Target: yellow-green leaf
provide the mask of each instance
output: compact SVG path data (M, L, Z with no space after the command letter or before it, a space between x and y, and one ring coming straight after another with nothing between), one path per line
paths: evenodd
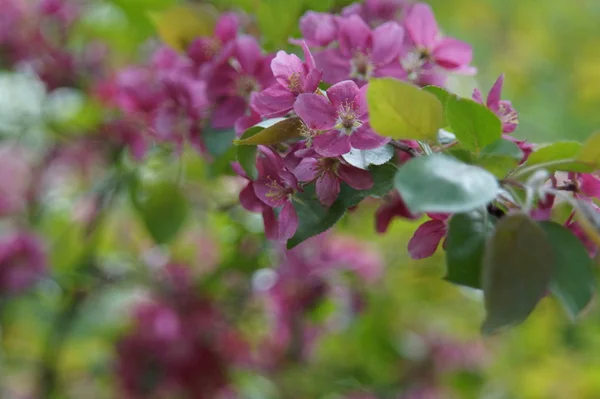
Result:
M209 36L213 34L214 29L217 17L217 12L213 6L205 4L196 4L194 5L181 5L175 6L160 12L153 12L149 13L149 17L155 26L160 39L169 46L181 51L185 50L194 39L201 36Z
M594 168L600 168L600 132L597 132L590 137L583 145L581 150L577 158L578 161L594 166Z
M429 92L421 90L412 84L391 78L371 79L367 93L367 98L370 116L370 123L374 130L380 134L397 139L435 140L438 130L444 126L444 114L442 105L436 96Z
M300 137L304 125L300 118L295 117L285 119L274 124L247 138L233 141L235 145L270 145L277 144L292 138Z

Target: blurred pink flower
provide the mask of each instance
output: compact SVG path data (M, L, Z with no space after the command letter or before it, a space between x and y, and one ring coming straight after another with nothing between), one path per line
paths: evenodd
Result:
M28 289L44 276L47 268L47 261L43 243L40 238L28 232L14 232L0 237L0 296L20 294Z
M427 213L431 220L425 222L419 226L408 243L408 252L413 259L422 259L427 258L433 255L437 249L442 239L446 236L447 230L447 224L449 215L445 214L439 214Z

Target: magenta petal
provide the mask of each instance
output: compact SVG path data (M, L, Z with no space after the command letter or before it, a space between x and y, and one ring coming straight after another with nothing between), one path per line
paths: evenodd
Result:
M408 252L413 259L423 259L432 256L435 252L441 240L446 234L445 224L438 220L430 220L420 225L409 242L408 245Z
M330 129L334 127L336 123L337 113L335 109L329 101L324 96L316 94L300 94L297 99L294 105L294 110L299 117L304 121L306 125L312 129L323 130Z
M350 141L353 148L364 150L373 149L378 148L386 144L390 141L389 137L380 136L373 131L368 123L365 123L355 131L354 131L350 137Z
M289 91L277 84L257 93L252 93L250 104L253 109L261 116L265 118L271 118L284 115L288 112L291 111L296 100L296 97Z
M295 209L291 201L287 201L283 207L279 215L279 240L283 241L289 239L293 237L297 229L298 225L298 217Z
M451 38L442 38L439 42L432 54L438 65L444 68L451 69L456 69L468 65L472 60L472 47L468 44L459 40Z
M355 98L359 92L359 88L355 82L350 80L346 80L338 83L330 87L327 91L327 96L336 110L341 108L350 105L354 107L354 102Z
M312 69L308 74L305 79L304 85L301 90L305 93L314 93L317 89L321 81L323 74L321 70L316 69Z
M587 196L590 197L600 198L600 179L597 177L590 174L580 174L579 176L580 186L581 192Z
M481 92L479 89L475 88L473 91L472 98L475 102L482 104L483 104L483 97Z
M405 19L405 27L410 37L416 45L429 49L434 47L439 35L439 29L432 10L429 5L423 3L419 3L412 6L408 14Z
M243 208L251 212L258 212L262 211L265 207L263 203L258 199L254 191L253 183L249 182L244 189L240 192L239 196L239 200Z
M328 207L332 205L337 198L340 191L340 184L338 178L333 173L329 172L330 173L324 173L317 179L316 186L316 193L319 200L322 204Z
M298 165L294 170L294 174L299 181L304 182L308 182L313 180L317 177L318 167L318 161L314 158L304 158Z
M297 74L303 77L304 73L304 66L302 60L294 54L289 54L283 51L279 51L276 56L271 62L271 69L278 83L282 86L286 88L288 87L290 78L293 74Z
M371 46L371 32L369 27L358 15L353 15L346 18L340 18L338 22L339 29L338 38L340 49L343 55L348 58L352 57L356 51L364 54Z
M304 14L299 23L300 27L300 30L303 36L311 46L326 46L335 40L337 32L337 26L333 15L326 13L322 13L309 11Z
M373 32L373 47L371 55L371 59L375 65L383 65L391 63L396 58L398 58L402 50L404 38L404 30L397 22L388 22L376 28Z
M279 240L279 225L275 213L273 209L266 206L262 213L265 235L269 240Z
M351 150L350 137L336 130L330 130L314 138L313 142L313 146L316 152L322 156L327 157L336 157L347 153Z
M354 101L355 108L359 119L364 120L368 120L368 108L367 97L368 83L360 88L359 92L355 98Z
M215 28L215 35L222 43L228 42L234 39L238 35L239 20L238 16L234 13L223 13L220 17Z
M212 127L219 129L225 129L233 127L238 119L243 116L244 116L247 106L245 99L241 97L230 97L217 105L212 116Z
M253 188L256 195L258 199L259 199L267 205L273 208L281 206L286 200L286 198L278 195L277 186L275 189L271 186L277 183L269 175L267 178L256 180L253 184Z
M503 83L504 79L503 73L497 80L492 87L488 95L486 104L489 109L495 112L498 111L500 103Z
M392 77L401 80L407 80L407 73L402 67L398 58L391 63L375 67L372 74L372 77Z
M315 59L317 66L323 73L323 81L329 84L334 84L349 78L351 70L351 66L350 59L344 57L338 48L330 48L314 54Z
M357 190L367 190L373 187L374 182L371 174L369 171L361 169L347 165L341 164L338 169L338 173L341 179L345 182L351 187Z
M309 71L315 68L316 68L316 63L314 58L306 42L307 41L301 40L300 45L303 51L304 57L304 62Z
M254 37L248 35L244 35L237 38L236 41L235 54L244 72L250 75L255 75L260 66L260 62L262 59L261 48L257 41Z
M398 192L394 191L387 199L385 203L378 208L376 212L376 231L379 233L385 233L387 230L391 221L394 217L398 217L412 220L420 217L420 213L415 215L410 212Z

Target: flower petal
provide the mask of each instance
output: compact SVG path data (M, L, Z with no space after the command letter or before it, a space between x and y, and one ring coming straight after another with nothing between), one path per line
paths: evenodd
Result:
M278 222L279 226L279 240L283 241L289 239L293 237L297 229L298 225L298 217L295 209L291 201L287 201L283 207L280 213Z
M330 48L314 54L316 65L323 73L323 81L329 84L334 84L349 78L351 70L351 66L350 59L344 57L339 48Z
M368 49L371 48L372 44L371 32L369 27L358 15L352 15L345 18L339 18L338 23L339 29L338 34L338 38L340 49L343 55L348 58L352 57L356 51L366 54Z
M328 172L323 174L317 179L316 186L316 193L319 200L322 204L328 207L332 205L337 198L340 191L340 184L338 178L332 172Z
M421 46L428 49L433 49L439 36L439 29L430 5L419 3L412 6L408 14L405 19L405 27L409 36L417 46Z
M308 11L304 15L300 20L299 24L302 35L311 46L326 46L335 40L337 32L337 26L333 15L327 13L323 13Z
M317 159L313 158L304 158L298 165L294 170L294 174L299 181L304 182L309 182L313 180L317 177L318 169L318 163Z
M229 12L223 14L220 16L215 28L215 35L221 42L225 43L235 39L238 33L239 23L239 17L235 13Z
M390 141L389 137L380 136L373 131L368 123L364 123L364 124L351 134L350 139L351 144L353 148L364 150L373 149L378 148L386 144Z
M258 93L252 93L250 103L251 107L261 116L265 118L270 118L282 116L291 111L296 100L296 97L291 92L280 85L276 84Z
M260 66L260 62L262 61L262 55L260 46L254 37L247 35L243 35L236 39L235 55L245 73L251 75L255 75Z
M446 232L445 224L438 220L430 220L420 225L409 242L408 245L408 252L413 259L423 259L432 256L435 252Z
M351 150L350 137L336 130L331 130L321 134L313 139L313 146L316 152L322 156L327 157L336 157L347 153Z
M345 182L351 187L357 190L367 190L373 187L374 182L371 174L369 171L361 169L347 165L341 164L338 169L338 173L341 179Z
M212 126L217 129L225 129L233 127L238 119L243 116L244 116L247 106L245 99L241 97L229 97L217 105L212 116Z
M253 185L253 182L249 182L242 190L239 195L239 200L243 208L251 212L258 212L262 211L265 207L261 200L256 196Z
M488 95L486 104L489 109L495 112L498 111L500 103L503 83L504 79L503 73L497 80L492 87Z
M432 55L438 65L447 69L454 69L466 66L471 63L473 55L471 46L463 41L451 38L443 38L438 43L438 44L434 50Z
M265 235L269 240L279 240L279 224L276 217L275 213L273 209L269 207L265 207L262 213Z
M376 217L376 231L379 233L385 233L387 230L391 221L395 217L410 219L415 219L420 217L420 213L415 215L410 212L398 192L395 191L387 197L386 202L377 209L375 219Z
M324 96L316 94L300 94L297 99L294 105L294 110L296 113L305 123L310 129L324 130L333 128L335 126L337 115L336 111L332 105Z
M343 107L350 105L354 107L355 98L359 92L359 88L355 82L350 80L346 80L333 85L327 91L327 96L331 102L336 111Z
M373 32L373 47L371 55L371 59L375 65L383 65L391 63L394 59L398 58L402 50L404 38L404 30L397 22L388 22L376 28Z
M302 61L296 54L289 54L284 51L278 51L276 57L271 62L271 69L278 83L283 87L287 88L289 85L289 79L294 73L304 78L304 66Z

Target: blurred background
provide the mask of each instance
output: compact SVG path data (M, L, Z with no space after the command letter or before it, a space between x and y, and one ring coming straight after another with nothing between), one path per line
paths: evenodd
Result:
M155 316L131 316L135 306L150 292L180 287L176 271L161 275L164 264L186 265L186 271L219 308L225 322L250 339L251 352L266 356L260 372L247 372L237 359L227 378L234 391L218 397L258 399L283 398L375 398L600 399L600 311L594 303L583 319L572 325L552 299L544 299L526 323L498 337L481 340L479 328L484 315L479 293L445 283L443 253L422 261L412 261L404 248L420 221L394 221L385 235L375 233L373 215L378 204L374 201L345 216L325 243L310 243L298 262L313 266L312 253L337 248L339 254L357 252L353 259L336 262L337 274L326 278L344 280L351 293L332 294L306 312L314 328L310 354L300 361L278 363L277 350L278 329L268 322L279 310L263 305L274 298L271 269L282 261L263 241L260 218L235 206L242 183L227 172L228 159L207 162L187 147L176 162L161 152L154 152L138 166L123 162L120 180L107 173L109 162L100 132L105 111L98 97L108 88L85 79L58 89L47 82L68 80L77 68L60 63L43 63L47 54L31 48L38 61L17 65L7 62L3 46L14 31L39 26L38 17L16 17L14 4L41 5L41 1L0 0L0 147L0 193L20 196L17 201L32 197L31 186L39 190L18 216L0 220L2 233L30 225L45 239L51 274L23 295L1 295L1 398L128 398L117 387L144 362L135 360L149 348L128 347L123 337L144 333L136 327ZM554 1L530 0L430 0L441 27L448 34L473 44L478 76L464 84L488 90L501 72L505 74L504 99L510 99L520 115L520 126L515 136L537 142L585 139L600 126L600 35L600 2L594 0ZM156 42L151 15L178 3L174 0L73 0L78 9L59 18L72 19L64 45L80 57L89 76L109 78L112 70L147 60ZM331 0L214 0L217 9L241 9L254 16L269 51L287 47L288 36L299 37L296 20L308 9L324 10L345 5ZM147 195L169 189L169 181L181 178L187 205L175 208L158 200L140 212L128 195L111 195L133 170ZM184 220L175 242L157 247L151 226L168 230L168 220L148 221L148 214L164 214ZM376 277L363 287L352 273L359 259ZM219 379L213 373L220 363L211 359L192 378ZM61 27L47 24L45 33L62 39ZM149 398L187 398L184 393L170 392ZM191 399L216 398L206 390ZM102 229L87 231L101 218ZM93 207L98 202L109 204L103 208ZM52 161L41 163L41 153Z

